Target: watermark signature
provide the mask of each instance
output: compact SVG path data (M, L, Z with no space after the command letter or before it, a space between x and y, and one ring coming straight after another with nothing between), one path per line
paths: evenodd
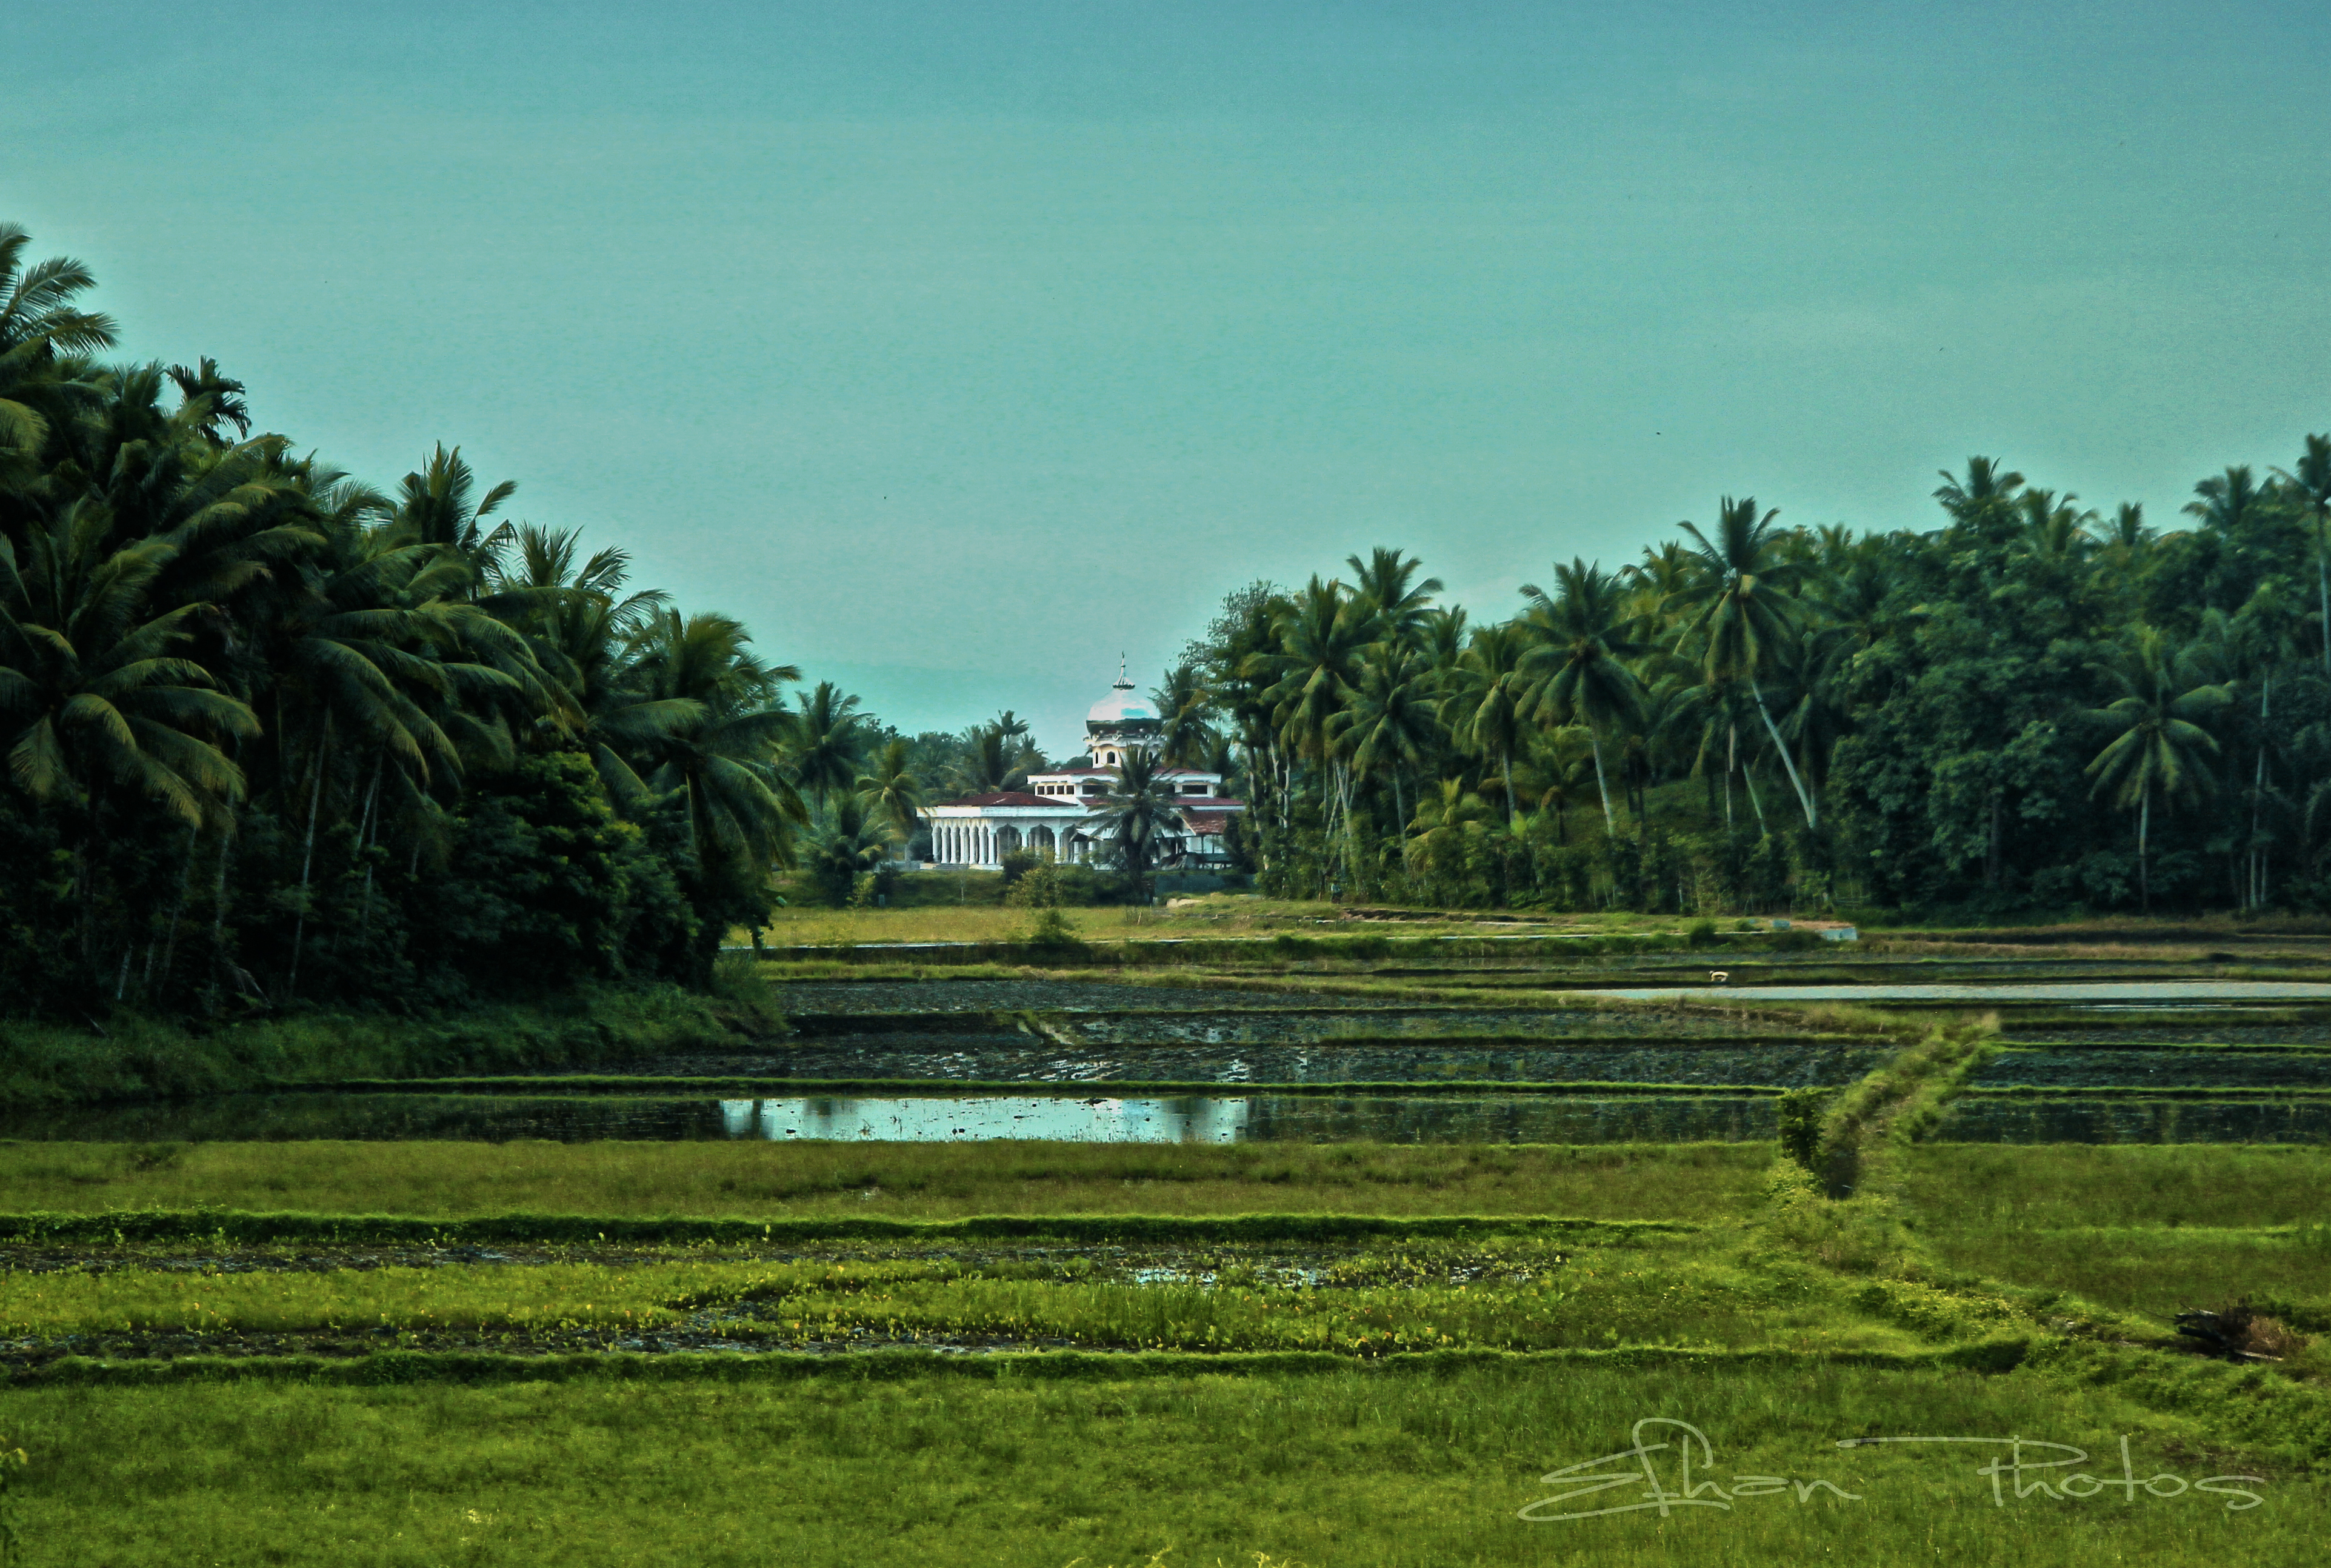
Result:
M1727 1512L1741 1499L1792 1496L1802 1506L1824 1493L1841 1503L1864 1500L1830 1479L1740 1474L1717 1478L1713 1446L1698 1427L1671 1418L1645 1418L1633 1424L1631 1447L1549 1472L1539 1480L1559 1490L1520 1509L1518 1517L1536 1524L1653 1511L1664 1518L1683 1508L1711 1508ZM2225 1483L2265 1484L2264 1477L2224 1474L2192 1480L2166 1472L2139 1478L2126 1435L2119 1440L2121 1473L2118 1477L2058 1473L2088 1462L2088 1452L2071 1445L2020 1437L1910 1437L1840 1439L1834 1446L1842 1449L1889 1444L1953 1444L1983 1446L1997 1451L1971 1473L1988 1480L1995 1506L2037 1496L2076 1502L2117 1491L2121 1501L2133 1504L2140 1493L2159 1499L2200 1493L2223 1496L2226 1512L2259 1507L2265 1499L2254 1490ZM1603 1494L1618 1495L1602 1506L1580 1508L1570 1506Z

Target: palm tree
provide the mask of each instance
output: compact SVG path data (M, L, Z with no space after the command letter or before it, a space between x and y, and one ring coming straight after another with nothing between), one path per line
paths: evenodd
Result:
M2005 470L2003 466L1989 457L1969 457L1964 479L1941 470L1940 476L1946 482L1932 494L1953 519L1954 526L1989 542L2001 542L2015 531L2022 520L2016 501L2016 493L2024 483L2022 474Z
M1580 724L1587 730L1608 833L1616 834L1603 749L1603 730L1637 714L1641 696L1641 683L1624 660L1645 651L1633 638L1634 622L1624 612L1617 578L1575 557L1571 565L1556 564L1557 592L1553 597L1533 584L1520 590L1531 605L1525 621L1534 641L1523 660L1523 674L1529 683L1528 715L1541 724Z
M1153 690L1150 697L1160 717L1164 762L1175 766L1196 765L1214 746L1218 736L1211 719L1211 707L1203 672L1194 661L1185 659L1166 672L1164 685Z
M1337 746L1349 755L1355 774L1365 781L1388 773L1393 786L1397 830L1404 832L1407 821L1402 781L1404 769L1421 765L1438 730L1429 669L1421 654L1382 642L1370 651L1346 708L1333 720Z
M2124 693L2104 708L2086 711L2085 717L2114 736L2084 770L2095 780L2090 796L2111 791L2114 804L2138 812L2138 854L2142 906L2149 911L2149 825L2153 799L2157 792L2170 804L2206 794L2212 781L2197 758L2218 751L2217 741L2193 720L2225 704L2229 695L2222 687L2197 683L2180 692L2192 678L2186 660L2174 657L2158 630L2140 625L2130 643L2115 657L2092 667Z
M2298 491L2314 525L2318 582L2318 607L2325 672L2331 676L2331 434L2308 434L2295 473L2279 470L2277 474Z
M2196 499L2183 508L2184 513L2200 520L2204 527L2224 532L2237 531L2264 498L2249 465L2233 465L2219 474L2199 481L2194 488Z
M1375 638L1405 651L1418 648L1431 611L1431 598L1443 590L1442 582L1435 576L1415 583L1415 575L1422 567L1420 560L1403 556L1399 550L1377 546L1365 564L1356 554L1346 558L1354 575L1354 592L1365 613L1373 618Z
M827 831L819 837L809 859L809 870L837 908L848 901L860 875L878 870L890 854L895 841L890 825L866 812L858 797L845 794L837 799Z
M1530 745L1518 770L1520 791L1537 813L1553 812L1557 846L1566 845L1566 812L1584 801L1585 786L1593 774L1592 744L1583 726L1573 725L1533 731Z
M769 869L791 860L794 826L807 820L799 794L777 765L777 750L791 727L791 716L776 697L779 684L799 679L794 667L765 665L748 651L749 637L740 623L727 616L666 610L655 616L636 645L638 676L650 698L690 705L642 745L650 787L680 800L690 845L706 872L738 885L757 885Z
M1797 795L1808 827L1818 827L1817 806L1765 704L1758 678L1793 635L1789 618L1796 606L1790 591L1804 576L1803 564L1779 560L1773 522L1778 508L1758 515L1754 498L1721 499L1715 542L1688 520L1680 524L1695 541L1695 579L1680 594L1678 603L1699 610L1685 634L1703 646L1703 669L1710 679L1736 679L1745 682ZM1984 499L1966 502L1969 514L1990 527L1992 504L1998 499L1993 474L1984 469ZM2020 475L1997 481L2020 483ZM1971 471L1985 460L1971 460Z
M109 316L80 310L72 301L95 283L83 263L62 256L26 265L22 258L31 237L14 223L0 223L0 480L35 461L61 405L83 401L92 390L79 357L114 345L117 325Z
M408 541L452 550L484 578L491 575L512 539L513 531L507 523L489 532L486 521L516 492L515 481L500 482L472 502L475 475L455 447L450 451L440 442L421 470L405 474L395 500L393 522Z
M788 760L796 784L823 807L833 795L853 787L860 770L865 742L866 717L858 712L859 698L842 693L832 681L822 681L810 692L794 694L798 710L791 717Z
M1478 795L1465 790L1460 779L1444 779L1421 803L1415 823L1418 832L1404 843L1404 858L1413 873L1422 877L1441 901L1449 902L1459 890L1477 885L1473 875L1490 861L1492 835L1498 832L1493 811Z
M166 539L145 539L109 555L101 547L110 520L101 509L76 502L60 510L51 529L30 537L27 561L0 535L0 730L13 782L36 802L72 806L72 862L81 908L83 961L91 963L97 906L90 853L100 828L96 805L115 788L142 797L192 830L219 823L244 791L243 774L218 743L258 735L259 721L247 705L218 689L209 670L175 651L191 639L206 606L187 605L150 615L147 592L176 551Z
M1272 683L1263 696L1272 706L1277 727L1300 755L1321 761L1328 755L1332 721L1348 698L1362 649L1369 642L1369 615L1337 583L1313 576L1303 591L1284 604L1274 619L1280 650L1267 660Z
M1525 732L1523 713L1531 685L1521 663L1529 648L1521 628L1509 624L1475 628L1454 668L1445 673L1441 715L1456 746L1473 756L1494 762L1504 786L1508 822L1519 806L1512 780L1512 761Z
M1159 775L1158 763L1146 749L1137 747L1127 753L1108 791L1099 798L1087 831L1111 849L1134 882L1137 898L1149 900L1149 870L1165 851L1168 841L1178 834L1181 822L1171 783Z
M910 745L905 738L892 738L876 754L870 770L855 780L859 801L870 817L889 828L902 845L911 841L921 825L922 785L909 763Z
M966 796L1024 789L1030 770L1042 766L1043 758L1024 740L1028 728L1007 709L994 720L966 732L964 749L951 769L948 785L954 794Z

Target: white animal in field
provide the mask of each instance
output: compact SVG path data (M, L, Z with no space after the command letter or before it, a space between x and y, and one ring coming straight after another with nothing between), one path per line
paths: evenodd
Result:
M1720 970L1709 971L1709 984L1720 985L1728 984L1728 972Z

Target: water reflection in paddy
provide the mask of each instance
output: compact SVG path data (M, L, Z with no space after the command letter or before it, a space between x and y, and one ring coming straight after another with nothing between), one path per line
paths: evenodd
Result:
M968 1141L996 1138L1153 1143L1236 1142L1584 1143L1766 1139L1775 1135L1774 1100L1743 1096L1367 1095L1091 1097L1011 1096L797 1097L721 1100L706 1098L283 1093L86 1108L0 1119L0 1138L111 1142L359 1140L721 1140Z

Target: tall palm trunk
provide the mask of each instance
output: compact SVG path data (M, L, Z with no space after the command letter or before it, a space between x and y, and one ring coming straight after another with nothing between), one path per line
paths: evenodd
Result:
M313 851L330 739L330 714L327 712L320 727L309 817L306 828L300 883L300 901L286 987L287 1000L295 996L307 913Z
M2261 738L2257 753L2252 795L2252 821L2250 849L2250 868L2248 907L2253 909L2262 907L2265 894L2265 853L2260 840L2261 811L2266 765L2266 745L2263 737L2269 717L2271 672L2261 677Z
M2323 661L2326 676L2331 676L2331 516L2318 517L2318 596L2323 640Z
M1591 723L1588 727L1602 804L1606 822L1606 837L1615 838L1615 824L1599 741L1599 734Z
M1512 780L1511 747L1508 746L1500 749L1500 759L1505 792L1508 803L1507 823L1510 826L1518 812L1518 803Z
M1799 799L1808 828L1817 828L1817 813L1812 798L1799 774L1794 762L1770 716L1753 672L1749 678L1751 691L1760 716L1782 760L1789 780Z
M2149 867L2148 857L2150 796L2150 783L2148 778L2144 784L2141 799L2139 840L2138 843L2140 879L2141 910L2149 914Z

